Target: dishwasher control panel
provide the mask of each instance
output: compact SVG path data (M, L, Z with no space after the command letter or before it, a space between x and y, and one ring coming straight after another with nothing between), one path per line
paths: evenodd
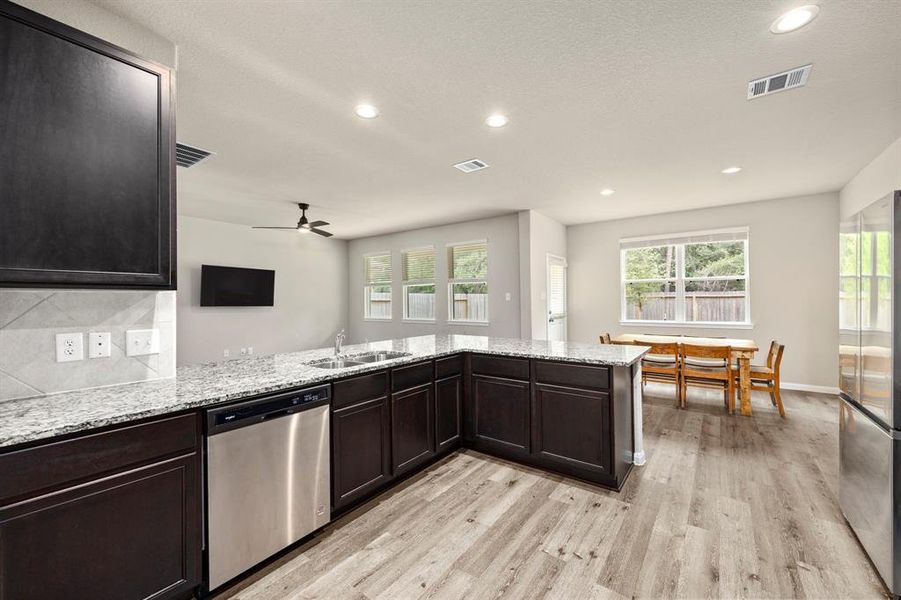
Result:
M276 394L233 404L220 408L211 409L207 411L207 433L210 435L295 413L330 403L330 385L316 387Z

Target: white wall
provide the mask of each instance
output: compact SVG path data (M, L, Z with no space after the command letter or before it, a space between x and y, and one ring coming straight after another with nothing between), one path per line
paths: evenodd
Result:
M518 215L512 214L504 216L353 240L349 242L348 258L349 290L348 318L350 339L355 342L387 339L436 333L454 333L508 337L520 337L520 281ZM447 285L448 264L446 248L448 244L487 238L489 249L489 326L448 324ZM433 245L436 250L436 266L437 288L435 323L411 323L402 321L402 295L400 251L429 245ZM391 251L393 268L392 303L393 317L391 321L368 321L363 318L363 255L382 251ZM506 293L510 293L510 300L506 301Z
M347 242L291 232L253 230L249 227L182 216L178 220L178 241L179 245L177 307L177 359L178 365L223 360L223 349L229 348L231 357L240 356L240 347L253 347L255 355L331 346L336 331L346 326L347 302ZM199 307L201 264L275 269L275 295L273 307Z
M520 239L521 309L521 334L523 338L540 339L547 339L547 255L551 254L565 258L567 254L567 227L533 210L526 210L519 213Z
M901 190L901 138L899 138L870 163L861 170L840 192L840 209L842 218L852 215L871 203L896 190Z
M837 306L838 256L838 193L816 195L734 205L568 227L569 295L569 340L593 342L601 332L645 332L754 338L761 348L767 348L772 338L786 344L782 376L786 382L835 388L837 384L838 310ZM750 226L750 281L752 329L703 329L620 325L620 306L619 239L628 237L705 230L737 226ZM765 359L765 351L757 356L758 362Z

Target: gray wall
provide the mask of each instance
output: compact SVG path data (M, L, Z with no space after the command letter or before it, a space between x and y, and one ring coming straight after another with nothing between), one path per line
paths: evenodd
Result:
M551 254L567 258L567 228L558 222L535 211L528 211L530 215L529 236L529 252L528 256L530 277L530 330L528 335L523 331L523 337L529 337L533 339L547 339L547 255Z
M568 227L569 295L569 340L595 342L599 333L646 332L754 338L763 349L774 338L786 345L782 378L789 383L835 388L837 384L838 193L827 194L742 204L589 224ZM737 226L750 226L750 281L752 329L707 329L649 326L624 326L620 324L620 306L619 239L628 237L705 230ZM765 354L760 353L755 362L765 360Z
M840 211L842 218L855 214L868 205L896 190L901 190L901 137L876 157L867 165L850 181L843 188L840 192Z
M511 215L353 240L349 242L348 260L349 286L348 320L350 339L354 342L439 333L452 333L516 337L520 336L519 229L518 215ZM447 324L447 244L487 238L489 247L489 326ZM437 280L436 323L402 323L402 311L400 251L432 244L436 250L436 274ZM393 317L391 321L366 321L363 316L363 255L381 251L391 251L393 270ZM510 300L506 301L506 293L510 293Z
M347 242L288 231L262 231L239 225L181 216L178 223L179 263L178 269L179 285L177 296L178 324L178 365L223 360L223 350L229 349L231 358L240 357L240 348L252 347L255 355L295 351L331 345L336 330L346 327L347 301ZM273 307L199 307L201 264L275 269L275 295Z
M87 0L15 0L18 4L131 51L143 57L171 67L176 67L176 44L145 28Z

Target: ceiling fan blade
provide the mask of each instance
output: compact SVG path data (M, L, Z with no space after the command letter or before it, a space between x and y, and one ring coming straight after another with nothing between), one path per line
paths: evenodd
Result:
M298 228L296 227L266 227L254 226L253 229L264 229L285 230L295 230Z
M324 226L329 225L329 223L324 221L316 221L309 223L309 224L311 228L315 228Z
M317 229L313 228L315 229L311 229L312 232L322 236L325 237L331 237L334 235L333 234L323 230Z

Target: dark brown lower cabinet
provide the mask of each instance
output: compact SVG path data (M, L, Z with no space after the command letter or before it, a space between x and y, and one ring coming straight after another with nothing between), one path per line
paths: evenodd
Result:
M332 450L331 462L332 470L332 509L340 509L362 498L391 480L391 448L389 398L385 396L352 405L333 411L331 416Z
M0 462L10 476L3 492L10 494L9 499L0 503L0 600L89 598L98 600L186 598L200 583L201 535L202 521L199 447L192 447L199 439L199 425L194 414L48 444L4 454ZM169 456L136 462L138 456L164 451L169 443ZM109 466L130 462L129 467L110 471ZM122 443L121 432L127 433L128 443ZM61 470L58 466L67 464L75 468ZM16 497L17 490L29 493Z
M392 475L397 476L409 471L433 456L435 451L434 406L432 382L427 383L407 390L393 393L391 398Z
M473 446L503 457L507 456L515 458L526 457L530 454L530 382L482 375L473 375L471 379L471 404L473 412L472 418L474 430Z
M574 475L589 478L596 475L609 476L611 468L612 436L610 430L609 416L610 412L609 397L608 393L548 385L537 383L534 387L534 400L532 414L532 451L536 458Z
M462 421L462 376L454 376L436 381L435 386L435 417L436 449L439 453L453 448L460 445Z

